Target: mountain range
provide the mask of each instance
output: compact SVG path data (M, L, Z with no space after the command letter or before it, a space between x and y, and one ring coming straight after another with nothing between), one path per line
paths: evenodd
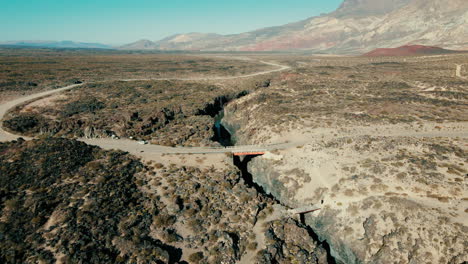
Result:
M120 47L127 50L139 49L221 51L270 51L301 50L331 53L363 53L377 48L396 47L411 44L418 44L463 50L468 49L468 0L344 0L340 7L333 12L294 23L261 29L245 33L229 35L222 35L211 33L191 33L174 35L158 41L142 40Z
M344 0L338 9L328 14L309 18L301 21L280 26L270 27L240 34L224 35L212 33L190 33L173 35L158 41L141 40L116 48L124 50L174 50L197 51L289 51L293 50L323 53L348 54L361 54L380 48L389 48L419 44L417 45L436 46L456 50L468 50L468 0ZM18 46L33 47L111 49L116 47L98 43L88 43L68 41L12 41L8 42L0 42L0 46Z

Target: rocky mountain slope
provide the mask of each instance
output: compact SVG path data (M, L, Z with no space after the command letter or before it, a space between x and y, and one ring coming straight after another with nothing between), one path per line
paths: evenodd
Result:
M299 22L276 27L272 27L235 35L225 35L194 33L175 35L159 41L147 43L142 46L140 42L124 46L123 49L140 49L144 48L168 50L221 50L254 51L293 50L306 50L320 52L348 53L367 52L376 48L387 47L395 47L410 44L416 44L431 45L455 49L468 49L468 2L464 0L450 0L446 1L432 0L345 0L337 10L329 14L317 17L313 17Z

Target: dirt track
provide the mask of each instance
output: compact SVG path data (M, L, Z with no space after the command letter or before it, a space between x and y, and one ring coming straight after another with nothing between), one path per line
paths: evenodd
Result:
M152 145L139 145L136 141L126 140L96 139L92 140L86 139L81 139L81 140L90 144L96 145L106 149L121 149L129 152L135 154L145 151L157 153L208 153L215 153L236 152L236 149L232 149L228 150L220 148L170 148L162 146ZM286 70L291 68L288 66L282 65L270 62L260 61L262 63L268 65L278 67L275 69L238 76L222 76L195 78L160 78L138 79L127 79L119 80L128 82L135 81L166 80L196 81L207 80L223 80L253 77ZM0 120L2 120L8 111L18 105L57 93L75 88L84 85L84 83L80 84L76 84L52 90L18 98L11 101L0 104ZM19 136L11 134L4 130L0 123L0 141L16 140ZM256 151L263 150L263 147L251 147L247 148L243 147L238 147L239 151ZM27 139L31 138L23 137Z
M220 154L230 152L271 151L277 149L285 149L297 147L318 138L322 133L329 134L326 129L323 131L316 131L310 134L291 138L298 138L293 142L284 142L260 146L236 146L232 148L208 148L198 147L190 148L168 147L156 145L142 145L133 140L125 139L114 140L109 138L89 139L79 139L89 144L99 146L105 149L120 149L141 157L144 152L144 158L149 159L154 155L169 154ZM417 132L410 129L402 129L397 125L389 127L377 133L371 129L359 129L351 134L345 132L340 134L339 137L362 135L401 137L409 136L410 137L468 137L466 130L467 124L453 124L453 126L462 126L454 130L451 125L449 130L435 130ZM18 105L60 92L81 86L84 84L77 84L18 98L6 103L0 104L0 119L2 119L9 110ZM263 61L261 62L265 64L279 67L276 69L240 76L236 76L203 78L184 78L176 79L172 78L152 79L128 79L124 81L159 80L214 80L244 78L282 71L289 69L291 67ZM0 126L0 141L16 140L19 136L8 133ZM460 77L461 65L457 65L457 76ZM24 137L26 140L31 138Z

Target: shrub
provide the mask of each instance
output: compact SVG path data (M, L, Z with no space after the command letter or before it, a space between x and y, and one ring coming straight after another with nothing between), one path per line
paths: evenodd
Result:
M253 243L249 243L247 247L248 249L249 250L254 251L252 250L256 250L258 246L257 242L251 242Z
M161 214L160 214L153 217L154 224L158 227L165 227L172 226L176 221L176 217L171 215Z
M189 257L189 261L195 263L199 263L204 257L204 256L202 252L198 252L191 254Z
M4 121L3 123L5 127L13 131L19 132L22 133L28 132L32 130L38 126L40 122L40 120L38 116L33 114L20 114L20 115Z
M79 113L93 113L106 107L104 103L99 101L95 98L86 98L81 100L72 102L65 105L62 114L65 117L69 117Z

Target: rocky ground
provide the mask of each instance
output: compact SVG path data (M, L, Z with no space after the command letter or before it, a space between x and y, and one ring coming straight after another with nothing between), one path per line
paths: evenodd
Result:
M282 202L292 207L313 204L321 205L322 210L306 215L306 223L323 239L327 240L337 261L345 263L461 263L468 261L467 249L468 195L466 185L468 166L467 146L468 82L454 76L456 63L464 57L448 57L438 58L379 59L375 61L357 58L349 59L320 58L315 60L307 60L291 72L274 79L269 90L258 91L227 105L223 122L234 132L239 144L250 144L297 142L297 148L275 151L254 159L249 165L249 169L257 183Z
M460 263L466 260L467 223L466 162L466 147L467 139L420 139L408 137L395 138L391 137L353 136L307 144L296 149L274 153L256 159L249 165L255 180L276 196L292 206L323 203L321 211L306 216L306 221L322 239L326 239L344 263L363 262L387 263L389 258L402 263L414 261L414 263Z
M233 168L224 170L166 165L156 162L144 164L126 153L114 151L104 151L74 140L49 138L40 140L26 141L21 140L0 144L0 202L0 242L1 247L0 260L4 263L65 263L74 262L119 263L237 263L247 254L255 256L250 263L288 263L292 259L304 263L326 263L327 253L309 234L306 227L286 216L277 218L273 223L264 220L273 213L276 202L244 184L239 172ZM264 232L259 234L252 231L255 226Z
M139 82L113 82L102 84L89 84L73 90L24 105L18 107L5 118L4 127L15 134L32 135L46 134L52 136L63 136L71 138L122 137L150 141L154 144L169 146L204 146L217 145L211 140L214 136L214 117L227 102L248 93L248 91L230 90L209 84L175 81L143 81Z

